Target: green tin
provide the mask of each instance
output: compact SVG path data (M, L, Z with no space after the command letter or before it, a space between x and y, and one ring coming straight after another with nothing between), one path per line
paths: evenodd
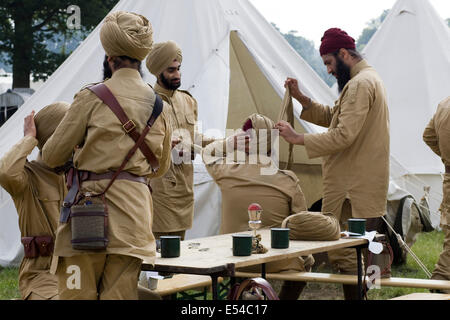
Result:
M179 236L162 236L160 237L161 245L161 257L164 258L170 258L179 257L180 255L180 245L181 237Z
M271 228L271 248L278 249L284 249L289 248L289 233L290 229L288 228Z
M234 234L233 236L232 234L233 242L233 255L236 256L250 256L252 252L252 239L253 239L252 235L244 234Z
M361 219L351 218L353 219L348 219L348 231L352 233L355 233L360 235L364 235L366 230L366 219Z

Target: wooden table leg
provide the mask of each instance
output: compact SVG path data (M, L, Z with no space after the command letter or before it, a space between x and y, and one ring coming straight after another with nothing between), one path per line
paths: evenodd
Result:
M362 294L362 280L363 276L362 259L362 251L360 246L357 246L356 249L357 253L357 257L358 281L358 296L359 300L361 300L363 299Z
M212 283L212 299L214 300L218 300L218 276L216 275L211 275Z
M261 277L265 279L266 279L266 265L267 264L263 263L261 265Z

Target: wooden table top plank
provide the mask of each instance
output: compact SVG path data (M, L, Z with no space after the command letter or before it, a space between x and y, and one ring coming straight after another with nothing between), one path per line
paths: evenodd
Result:
M289 248L285 249L272 249L270 243L270 229L263 229L258 231L262 238L262 243L269 251L263 254L252 254L251 256L239 257L233 256L232 251L232 234L227 234L187 240L181 242L180 253L180 257L174 258L162 258L158 252L154 266L143 263L142 270L152 270L193 273L198 274L209 274L241 267L249 266L292 258L300 256L304 256L315 253L324 252L340 248L357 246L367 244L367 240L355 238L349 239L341 239L334 241L303 241L291 240ZM250 234L250 232L241 232L241 234Z

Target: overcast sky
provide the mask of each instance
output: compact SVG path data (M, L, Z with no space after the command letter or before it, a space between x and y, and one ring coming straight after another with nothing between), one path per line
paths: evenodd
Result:
M356 40L371 19L378 17L385 9L390 9L395 4L396 0L342 0L338 1L334 0L249 0L267 20L276 24L284 34L292 30L297 30L299 35L313 41L316 48L320 46L320 40L325 30L332 27L338 27L346 31ZM428 0L434 7L443 19L450 18L450 0Z

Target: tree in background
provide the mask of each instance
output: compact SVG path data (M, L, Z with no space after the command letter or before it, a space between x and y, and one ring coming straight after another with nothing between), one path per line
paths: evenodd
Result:
M13 79L13 88L28 88L30 84L30 74L34 75L33 80L46 80L51 74L68 56L71 52L70 48L75 48L106 15L119 0L91 0L87 1L77 0L1 0L0 5L0 58L5 65L12 65ZM80 10L80 26L73 29L69 28L70 19L74 12L68 11L68 6L78 6Z
M368 25L362 32L356 43L357 51L361 52L378 29L379 27L385 19L389 12L389 10L384 10L382 14L378 17L369 21L367 24Z
M328 74L318 51L314 46L314 42L298 35L297 36L298 31L292 30L285 34L284 35L276 25L277 24L272 23L275 29L277 29L294 49L311 67L330 87L336 82L335 78L329 75Z

